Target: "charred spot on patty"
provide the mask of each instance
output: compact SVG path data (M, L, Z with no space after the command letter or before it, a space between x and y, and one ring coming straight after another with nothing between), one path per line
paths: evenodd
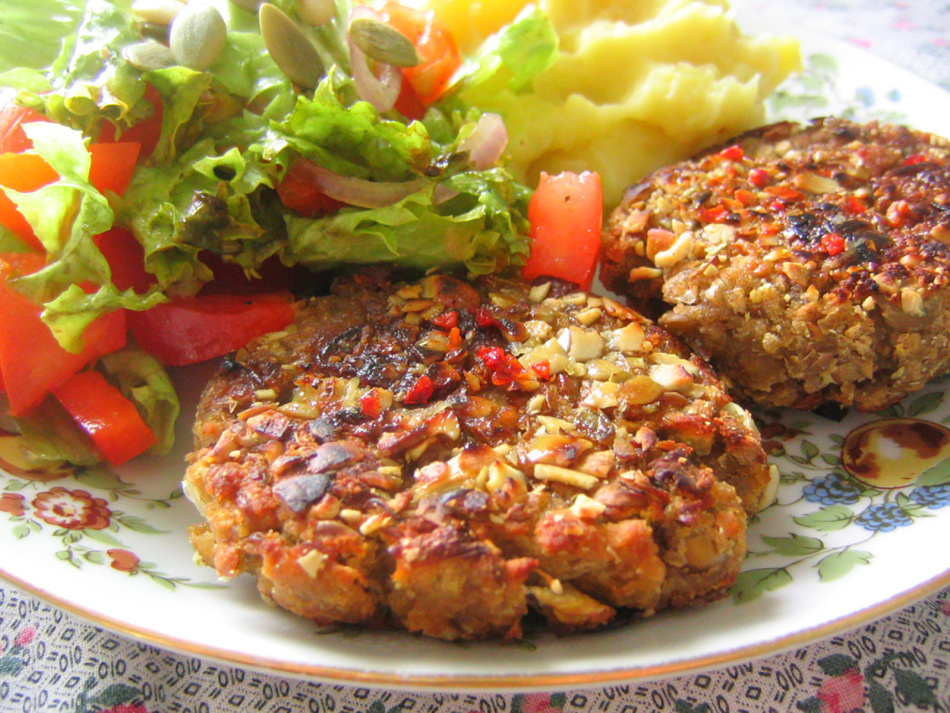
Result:
M803 125L780 123L749 132L637 183L611 217L606 228L601 277L611 290L628 295L634 307L650 308L661 324L708 358L730 382L732 394L749 405L811 409L831 403L868 412L886 408L948 370L950 359L950 144L943 138L903 127L874 123L861 124L834 118Z
M751 416L732 401L708 365L661 328L611 299L594 296L552 281L528 285L495 277L469 283L444 274L401 283L375 275L340 279L331 294L302 301L294 324L229 356L203 394L184 488L207 520L193 531L193 542L202 559L226 578L249 572L266 598L321 625L337 622L396 627L444 639L520 638L524 620L538 616L560 635L725 596L744 558L746 518L761 505L771 474Z

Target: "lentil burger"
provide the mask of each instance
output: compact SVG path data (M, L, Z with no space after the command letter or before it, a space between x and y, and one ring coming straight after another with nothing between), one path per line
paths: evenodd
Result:
M192 529L192 541L201 558L225 577L252 573L264 598L321 624L340 622L397 627L444 639L518 638L529 610L560 634L594 628L614 620L620 609L639 615L719 598L731 584L745 555L746 514L760 505L771 476L752 418L726 395L709 368L661 329L614 301L577 292L561 283L525 284L487 277L472 285L441 274L406 284L370 273L337 281L331 294L299 303L297 321L285 331L265 336L227 359L202 396L185 488L208 521Z
M629 189L606 226L601 278L610 289L631 296L635 304L665 302L659 323L712 361L739 400L767 406L813 408L829 401L865 411L884 409L950 367L950 271L950 149L945 139L893 125L824 119L805 125L781 123L743 134L733 141L657 173Z

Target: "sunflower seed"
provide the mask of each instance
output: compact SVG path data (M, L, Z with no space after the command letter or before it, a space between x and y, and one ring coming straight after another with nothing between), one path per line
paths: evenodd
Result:
M178 0L135 0L131 6L131 10L136 19L141 22L168 26L186 6Z
M421 61L412 42L403 34L388 24L369 18L355 18L349 25L349 35L354 44L368 56L376 61L400 67L413 67L419 65Z
M283 11L271 4L263 4L259 11L260 26L265 45L277 66L296 84L309 89L316 87L325 73L323 64L315 48L304 33Z
M333 20L337 9L334 0L298 0L297 11L302 20L312 26L319 27L329 23Z
M208 68L217 60L224 48L227 36L227 26L219 11L213 5L197 4L189 4L172 22L169 35L169 46L178 63L197 71L203 71Z
M148 71L167 68L176 65L176 60L170 49L160 42L153 40L145 40L128 46L122 50L122 57L133 66L142 71Z

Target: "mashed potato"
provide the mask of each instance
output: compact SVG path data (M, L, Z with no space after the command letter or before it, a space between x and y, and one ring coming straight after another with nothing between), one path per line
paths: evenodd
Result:
M597 170L604 184L606 210L616 205L627 185L657 168L682 159L711 144L764 121L763 99L785 78L800 67L800 52L794 39L741 35L727 0L538 0L536 4L550 16L560 36L560 58L534 81L534 93L519 95L504 87L488 87L470 99L484 109L502 113L508 126L513 170L519 178L533 185L539 172ZM526 0L424 0L453 30L463 52L475 51L482 41L510 21L528 4Z

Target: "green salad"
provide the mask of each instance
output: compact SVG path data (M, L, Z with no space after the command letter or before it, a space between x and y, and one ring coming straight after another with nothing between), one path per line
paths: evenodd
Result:
M200 294L216 279L215 265L231 265L253 280L270 263L316 271L380 262L415 268L460 267L475 275L522 265L529 253L527 206L532 191L512 178L504 165L505 129L501 119L467 104L464 98L485 83L505 82L516 92L530 92L532 77L552 64L558 51L558 37L545 14L530 6L477 53L448 65L425 44L432 28L412 25L433 21L432 16L391 3L375 8L351 5L350 0L197 1L4 0L0 11L0 84L4 88L2 112L43 117L18 126L29 142L26 152L40 156L58 177L34 191L16 190L0 180L0 187L26 221L30 238L0 219L0 254L38 253L44 257L40 269L9 273L5 287L38 305L40 317L64 352L76 354L87 348L90 325L115 312L142 313ZM167 449L177 407L155 408L155 397L173 403L160 361L136 358L89 360L132 400L158 437L153 449ZM138 289L120 283L98 237L118 228L130 233L140 248L148 285ZM114 158L99 171L130 175L119 191L96 184L97 145L134 142L141 148L127 167ZM21 425L37 420L32 410L14 415ZM56 451L45 432L40 452ZM127 373L128 364L140 364L137 381ZM0 365L7 377L0 333ZM139 349L132 337L123 351Z

